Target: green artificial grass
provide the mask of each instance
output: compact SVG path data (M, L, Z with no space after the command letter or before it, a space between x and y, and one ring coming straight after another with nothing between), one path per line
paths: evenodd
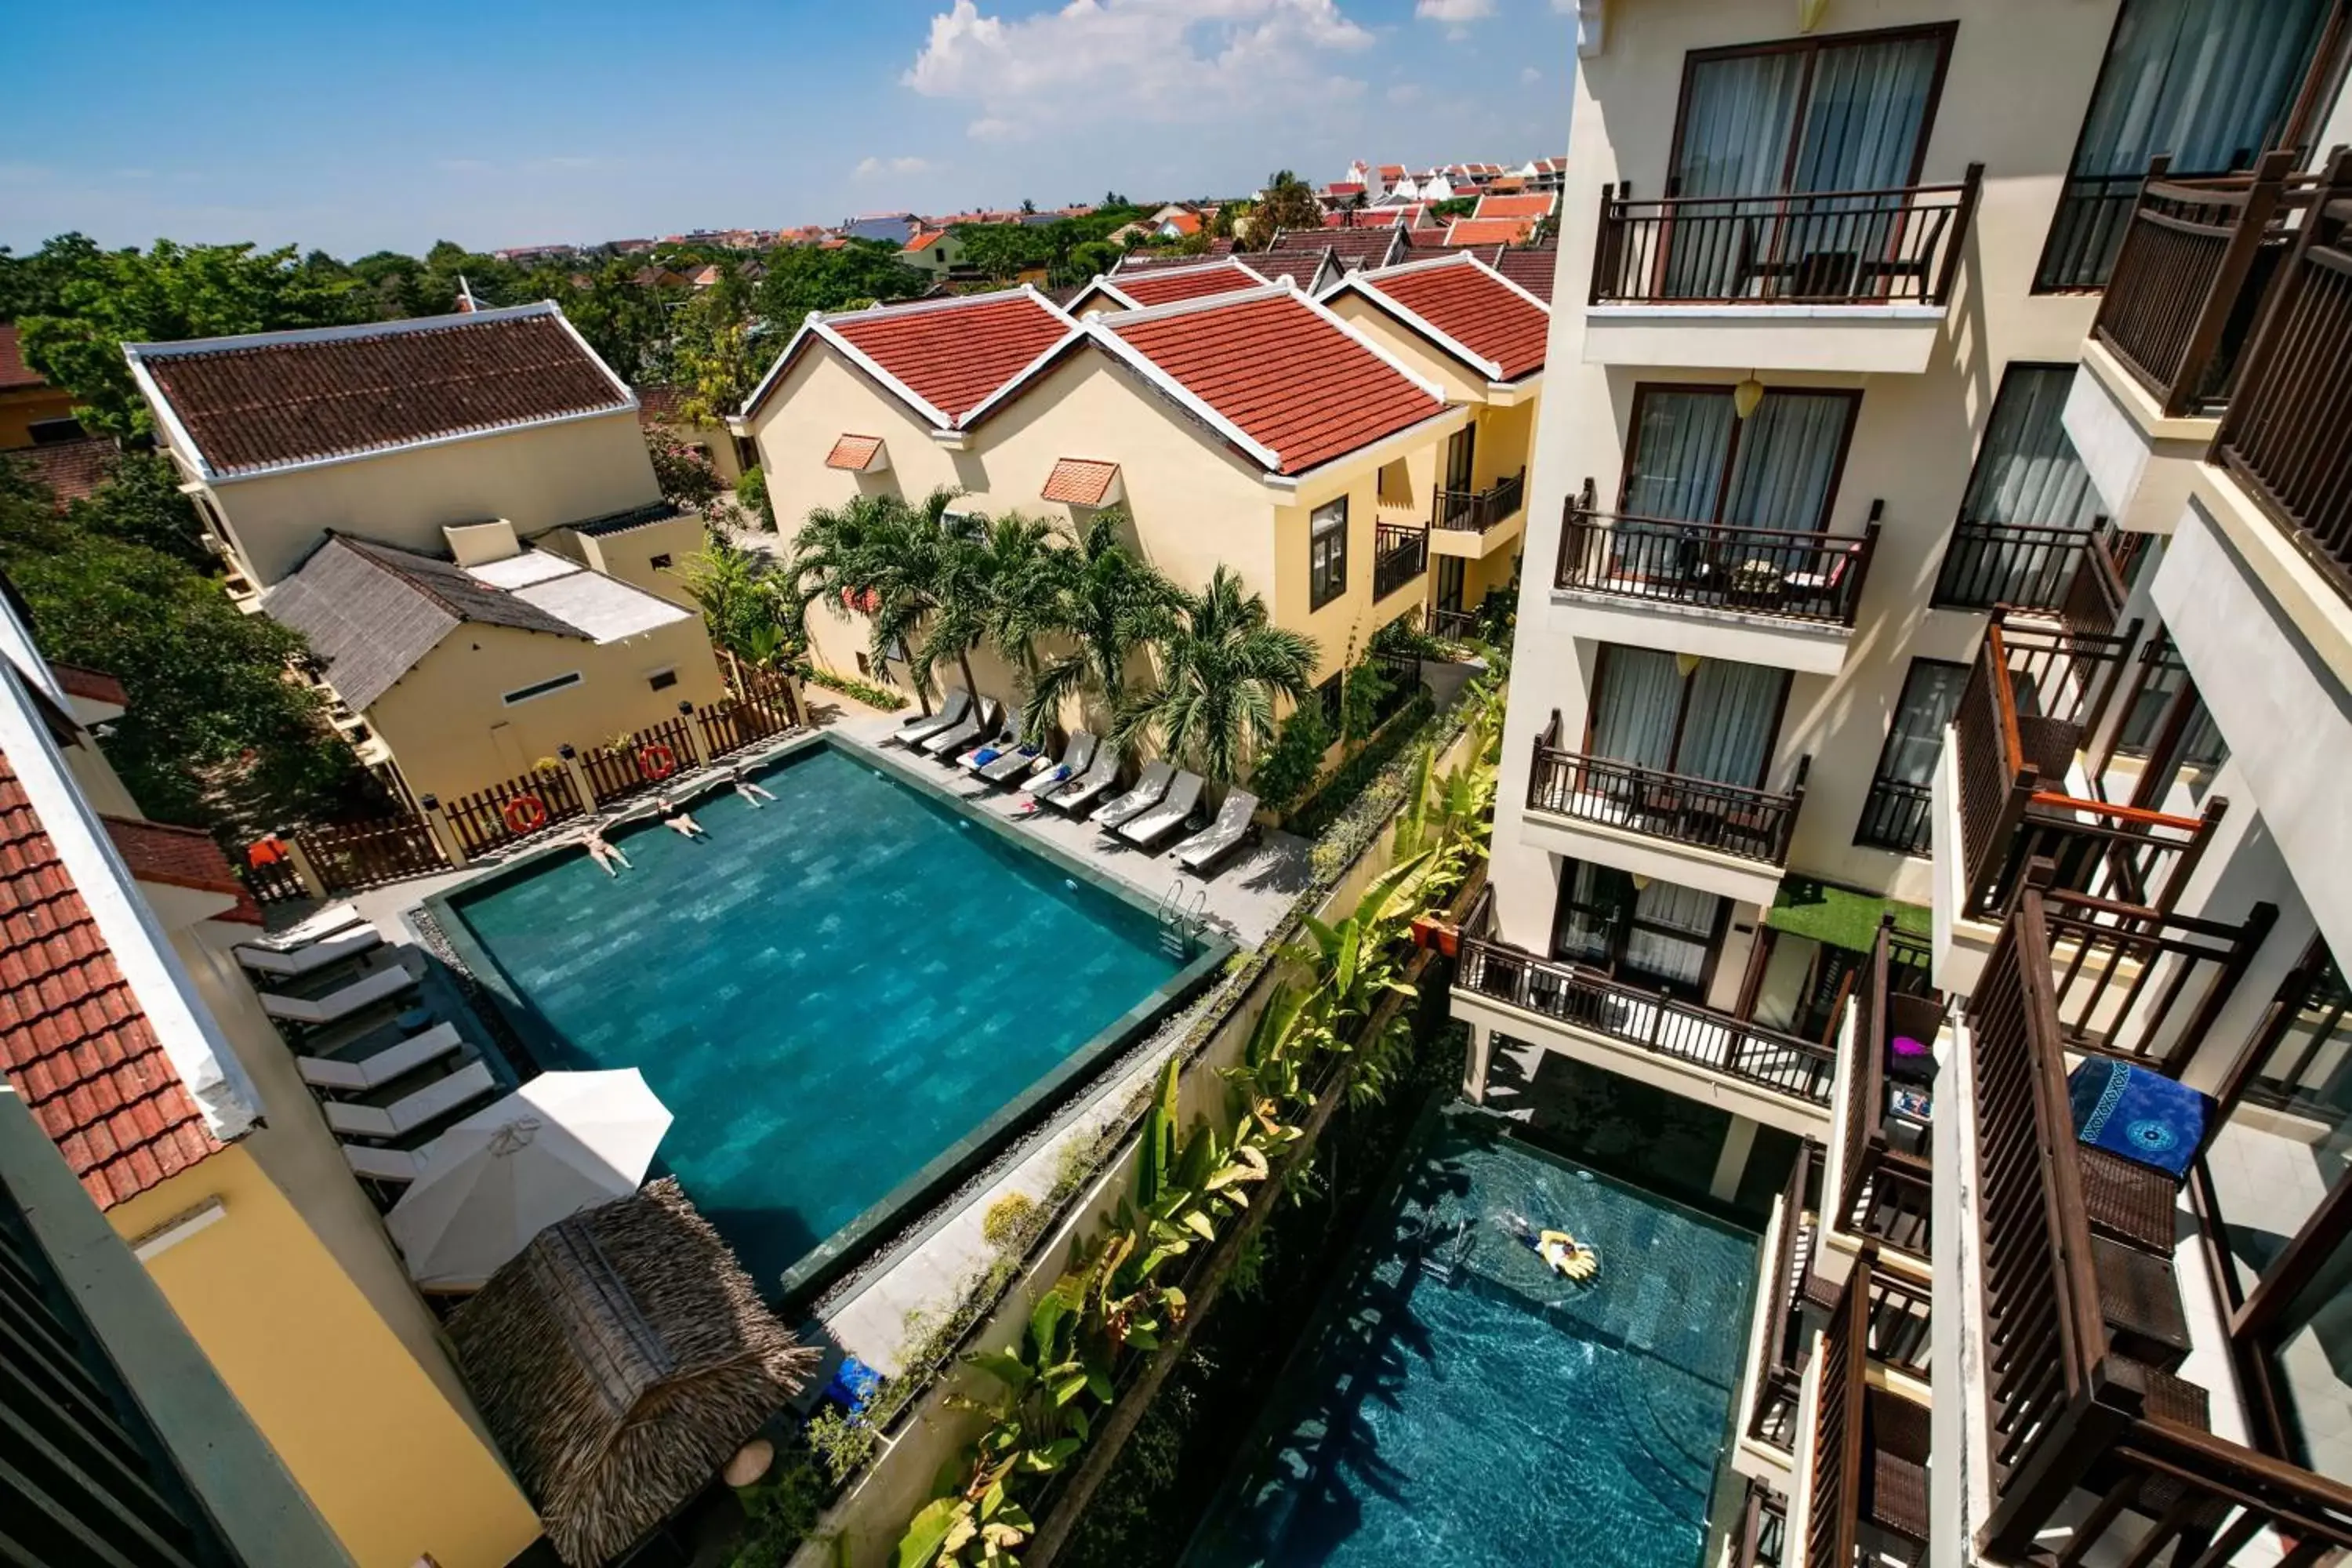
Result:
M1776 929L1853 951L1867 952L1873 949L1882 913L1893 911L1899 930L1923 937L1932 935L1932 912L1927 909L1794 875L1785 878L1765 921Z

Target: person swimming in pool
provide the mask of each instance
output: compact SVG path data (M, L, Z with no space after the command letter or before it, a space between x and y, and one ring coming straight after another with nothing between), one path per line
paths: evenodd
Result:
M1552 1270L1569 1279L1580 1281L1591 1279L1599 1269L1599 1255L1595 1249L1564 1231L1539 1228L1524 1217L1514 1213L1497 1216L1506 1228L1534 1251Z
M746 775L741 766L738 764L730 768L729 778L737 794L754 809L760 808L763 802L773 801L776 797L763 787L753 782Z
M656 797L656 810L665 825L688 838L707 837L708 833L685 807L676 805L667 795Z
M583 844L590 857L610 877L617 878L620 868L634 868L618 848L604 837L601 826L592 822L583 836Z

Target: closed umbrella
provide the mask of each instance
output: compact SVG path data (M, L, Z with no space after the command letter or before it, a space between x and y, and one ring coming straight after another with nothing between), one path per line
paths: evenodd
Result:
M545 1073L493 1105L456 1123L432 1143L420 1175L385 1218L415 1281L429 1289L477 1289L547 1226L584 1208L635 1192L672 1118L635 1068L601 1071Z

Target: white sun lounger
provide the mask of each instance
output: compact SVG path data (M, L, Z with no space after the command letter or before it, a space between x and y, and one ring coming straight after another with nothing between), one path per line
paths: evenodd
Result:
M1058 811L1076 816L1114 787L1119 766L1118 754L1115 747L1102 747L1080 776L1061 785L1049 794L1040 794L1038 798Z
M1015 708L1010 710L991 737L977 742L956 757L957 765L975 773L983 766L992 764L1005 752L1019 747L1023 712ZM995 752L984 763L980 760L982 752Z
M301 948L363 922L354 903L345 902L325 907L282 931L252 938L236 945L240 956L249 951L289 952Z
M1097 738L1089 731L1080 731L1074 733L1061 758L1051 765L1048 776L1039 776L1032 785L1032 794L1041 800L1085 773L1094 760L1097 744ZM1007 782L1019 777L1017 773L996 778L994 782ZM994 776L985 772L982 776Z
M274 1018L309 1025L331 1023L372 1004L382 1001L414 986L415 982L404 967L396 962L358 973L346 984L313 998L271 991L257 993L266 1012Z
M385 1107L375 1107L347 1101L327 1101L321 1106L330 1127L340 1135L386 1139L396 1138L492 1093L497 1086L487 1064L477 1060Z
M1175 771L1171 763L1160 760L1147 765L1130 790L1094 812L1090 819L1107 829L1114 829L1157 805L1166 794Z
M1229 793L1214 821L1206 829L1178 845L1174 855L1181 868L1203 875L1242 843L1249 832L1251 821L1260 804L1256 796L1245 791L1235 789Z
M373 1089L458 1048L462 1041L454 1026L444 1022L423 1033L412 1036L368 1057L354 1060L305 1056L296 1059L303 1081L315 1088L351 1091Z
M343 1154L353 1173L361 1177L386 1183L412 1183L422 1173L432 1145L414 1151L351 1144L342 1144Z
M240 945L235 951L239 961L249 972L275 978L291 978L316 972L334 963L363 953L383 943L381 932L373 925L364 924L290 950L278 950Z
M996 722L1000 707L993 699L982 698L976 713L963 719L961 722L914 742L919 749L936 757L950 757L967 746Z
M1198 803L1206 782L1200 775L1179 771L1160 805L1118 825L1115 831L1123 839L1144 847L1151 847L1181 827Z
M929 736L941 731L962 721L971 705L970 692L959 688L947 692L940 709L929 714L918 714L903 720L897 729L885 737L886 741L894 741L911 747Z

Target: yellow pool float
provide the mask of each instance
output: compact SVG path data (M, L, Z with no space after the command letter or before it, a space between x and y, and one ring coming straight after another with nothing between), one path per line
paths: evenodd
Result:
M1589 1279L1598 1272L1599 1258L1595 1250L1566 1232L1546 1230L1540 1232L1536 1247L1538 1255L1556 1271L1567 1279L1579 1281Z

